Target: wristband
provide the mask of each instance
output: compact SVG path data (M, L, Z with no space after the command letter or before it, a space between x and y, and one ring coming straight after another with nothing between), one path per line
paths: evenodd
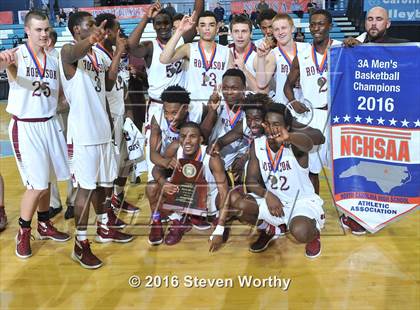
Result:
M210 237L210 240L213 240L214 236L222 236L224 232L224 226L219 225L218 224Z

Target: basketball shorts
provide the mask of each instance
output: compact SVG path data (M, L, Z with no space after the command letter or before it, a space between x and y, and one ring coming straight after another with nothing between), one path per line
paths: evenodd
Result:
M117 164L115 154L115 148L112 142L95 145L69 145L69 154L70 170L74 187L80 186L82 188L92 190L98 187L113 187L113 182L117 176Z
M24 186L28 189L42 190L47 189L51 182L66 180L70 178L69 168L67 164L67 149L64 136L58 118L54 117L47 120L39 121L35 121L35 118L30 121L23 121L12 118L9 124L9 136L12 143L14 155L17 162L18 169Z
M277 226L284 224L289 225L294 217L303 216L315 220L317 229L320 230L324 227L325 220L325 216L323 208L323 200L319 196L315 195L309 198L305 198L297 199L293 206L293 202L289 203L283 203L284 207L283 209L284 213L284 217L277 217L270 214L265 198L260 197L252 193L251 194L256 200L259 207L259 212L258 219L263 220L272 225Z

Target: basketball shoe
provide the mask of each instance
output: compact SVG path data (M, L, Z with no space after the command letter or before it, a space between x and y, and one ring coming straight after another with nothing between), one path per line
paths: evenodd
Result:
M318 257L321 253L321 248L320 235L319 231L317 231L317 235L315 239L310 242L306 244L305 249L305 253L306 257L310 258L314 258Z
M21 227L18 232L16 236L16 247L15 254L20 258L27 258L31 256L32 256L31 248L30 244L31 234L31 228L23 228Z
M46 239L50 239L55 241L62 242L68 241L71 237L67 234L59 231L53 226L52 222L48 220L49 221L41 222L43 221L38 221L38 226L37 230L39 235L39 239L43 240Z
M123 192L118 195L113 194L111 200L111 206L115 208L116 209L120 209L125 212L128 213L133 214L139 212L140 210L139 208L131 204L124 200L124 192Z
M190 220L191 222L193 227L198 230L207 230L211 228L211 224L206 221L204 217L192 215L190 216Z
M74 249L71 255L72 259L77 262L83 267L89 269L96 269L102 266L102 261L92 253L90 248L90 244L88 240L80 241L75 238L75 242Z
M150 231L148 239L149 244L152 245L158 245L162 243L164 238L164 233L161 220L152 220L152 222L150 226Z
M119 231L110 227L108 227L98 222L97 225L97 235L95 239L96 242L101 243L113 242L120 243L125 243L129 242L133 240L133 236Z
M169 229L169 233L166 236L164 240L166 245L174 245L180 242L185 232L187 232L191 230L192 226L190 222L187 218L184 217L185 221L183 220L173 220L171 225Z
M110 227L117 229L121 229L127 226L127 225L125 222L118 218L114 211L112 207L108 207L107 209L108 221L107 226Z
M366 229L359 224L355 221L349 217L344 215L341 215L340 217L340 221L342 226L346 229L351 230L351 233L355 235L362 235L366 234Z
M250 246L249 250L254 253L259 253L265 251L268 247L270 243L286 233L287 229L286 225L285 224L281 224L278 228L276 234L276 227L270 224L268 224L267 228L260 230L260 234L257 240Z

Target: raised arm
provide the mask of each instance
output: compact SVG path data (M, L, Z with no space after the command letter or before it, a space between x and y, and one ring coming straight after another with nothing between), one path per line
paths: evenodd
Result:
M208 141L209 138L212 132L214 126L217 119L217 110L220 104L221 100L221 98L219 94L219 86L216 86L213 91L212 95L210 97L207 105L205 108L205 116L203 120L200 125L200 129L204 138L204 141Z
M269 52L272 50L267 46L266 42L263 42L257 50L257 56L254 60L256 69L256 83L259 90L268 90L269 83L274 74L276 67L276 63L274 54Z
M196 29L198 18L195 18L194 21L194 26L185 33L182 36L184 40L185 43L188 43L192 42L196 35ZM197 12L195 16L199 16L202 12L204 8L204 0L195 0L194 3L194 7L193 11Z
M118 76L120 61L121 63L121 58L124 53L126 53L126 49L127 43L126 39L119 36L119 31L118 34L116 41L116 48L115 52L113 56L112 62L110 66L106 72L105 79L106 90L111 91L114 86Z
M195 11L192 16L184 16L179 25L177 29L165 46L161 54L159 59L162 64L169 64L177 61L181 59L189 59L190 55L190 49L189 47L190 43L187 43L177 48L176 47L180 39L186 32L190 30L194 27L195 23L193 19L195 16Z
M129 52L134 56L140 58L146 58L152 54L153 50L153 46L150 41L145 42L140 44L140 40L145 28L146 28L147 24L150 19L155 17L161 9L161 5L159 1L150 6L148 10L144 13L140 22L133 31L130 35L127 41L128 45Z
M79 41L74 44L65 44L61 50L61 57L64 64L73 64L80 59L86 56L86 55L90 50L95 43L100 42L104 39L106 34L104 28L107 21L108 20L104 20L99 26L93 26L93 30L90 36L83 40Z

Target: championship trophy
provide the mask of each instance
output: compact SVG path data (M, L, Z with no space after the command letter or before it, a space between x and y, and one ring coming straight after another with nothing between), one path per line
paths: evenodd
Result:
M169 210L187 214L202 216L207 216L207 199L208 185L203 174L204 174L203 164L199 161L183 159L179 159L177 168L173 172L170 182L178 186L178 192L172 195L166 195L165 200L163 204L163 208Z

